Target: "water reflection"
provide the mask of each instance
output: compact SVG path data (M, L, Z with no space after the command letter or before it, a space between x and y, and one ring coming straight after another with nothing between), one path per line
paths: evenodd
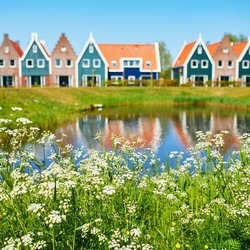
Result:
M184 151L190 146L196 144L196 131L210 131L213 135L223 130L231 132L225 138L226 143L225 148L227 150L239 148L239 136L250 131L250 118L247 114L227 113L223 111L197 110L161 109L144 109L142 110L134 110L126 109L98 111L95 113L85 113L83 117L77 118L75 122L68 124L56 130L56 135L59 139L63 133L68 135L64 143L70 143L77 147L84 145L87 149L93 148L99 150L104 146L109 150L112 146L111 135L121 136L130 139L132 134L143 139L146 147L158 146L158 156L164 160L167 154L172 151ZM101 142L94 139L98 131L102 133Z

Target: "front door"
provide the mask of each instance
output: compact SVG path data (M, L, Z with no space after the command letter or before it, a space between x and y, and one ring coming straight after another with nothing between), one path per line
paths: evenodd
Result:
M59 76L59 86L62 87L69 87L69 76Z
M203 86L204 84L204 76L195 76L195 86Z
M31 76L31 84L32 88L34 86L41 86L41 77L39 76Z
M11 76L3 76L3 87L12 87L13 85L13 77Z
M246 86L249 87L250 85L250 76L247 76L246 79Z

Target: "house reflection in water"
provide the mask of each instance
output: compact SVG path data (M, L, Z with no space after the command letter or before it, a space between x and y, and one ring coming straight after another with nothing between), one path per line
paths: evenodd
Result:
M124 138L130 140L132 135L143 139L145 147L159 147L158 151L167 152L174 150L182 151L193 145L197 142L196 135L196 131L209 131L214 135L222 131L229 131L229 134L225 136L225 150L229 150L230 148L239 149L239 136L244 133L249 132L250 124L250 118L241 114L240 116L233 114L224 114L217 112L190 110L183 111L175 110L170 112L139 113L125 112L121 114L113 112L101 113L95 113L85 114L82 118L78 118L74 123L65 125L56 131L57 138L60 138L63 133L68 136L64 139L64 144L72 143L75 149L83 145L88 149L95 149L100 150L103 146L107 149L112 149L112 135ZM97 132L101 132L101 141L95 139ZM174 149L170 148L174 146Z

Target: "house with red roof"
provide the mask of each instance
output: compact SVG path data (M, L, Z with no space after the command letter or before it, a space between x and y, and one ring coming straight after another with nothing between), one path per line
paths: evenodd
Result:
M19 45L19 42L15 42L9 39L9 38L8 34L4 34L3 41L0 47L0 87L19 87L20 85L19 70L18 63L19 59L23 54L23 52Z
M51 65L51 59L45 47L44 41L39 41L37 33L31 33L31 39L27 47L19 61L20 72L20 76L22 79L22 85L28 87L39 86L43 87L44 86L49 86L50 82L51 72L52 74Z
M75 83L76 82L75 75L75 64L77 56L76 55L68 39L65 34L66 33L62 33L56 45L56 46L51 55L52 67L52 71L51 84L52 82L55 86L62 87L72 87L76 86Z
M120 80L128 80L128 84L134 84L136 80L141 80L150 79L155 80L159 79L159 76L161 69L158 43L150 44L97 44L91 34L77 60L77 73L78 86L102 86L103 81L112 80L115 84Z
M187 44L185 42L172 66L172 79L174 79L180 84L191 82L193 86L201 86L205 85L208 81L212 81L214 78L214 63L212 58L200 34L197 40Z
M210 44L207 47L213 59L215 68L214 71L214 77L213 81L215 81L220 87L221 83L221 82L236 81L237 79L237 65L236 61L238 57L237 53L235 52L234 45L230 40L229 36L225 35L221 41L216 43Z
M112 80L116 82L120 80L128 80L128 84L132 84L137 80L147 80L151 79L154 80L158 80L161 69L160 62L159 49L158 42L153 44L99 44L99 47L108 63L108 80Z
M236 52L238 56L237 63L237 76L239 81L241 82L242 86L250 86L250 37L248 40L234 45L235 52Z

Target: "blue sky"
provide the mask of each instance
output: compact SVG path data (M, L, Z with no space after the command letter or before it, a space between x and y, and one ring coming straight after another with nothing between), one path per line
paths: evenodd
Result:
M45 40L48 51L51 53L61 33L65 32L77 54L79 54L89 35L91 30L97 43L151 43L157 41L164 41L173 57L174 58L182 46L184 41L190 42L197 38L199 33L201 33L204 41L215 42L219 41L225 32L230 32L237 35L242 34L250 37L250 0L148 0L10 0L0 0L0 36L7 32L12 40L19 40L22 48L25 49L32 32L37 32L40 39Z

